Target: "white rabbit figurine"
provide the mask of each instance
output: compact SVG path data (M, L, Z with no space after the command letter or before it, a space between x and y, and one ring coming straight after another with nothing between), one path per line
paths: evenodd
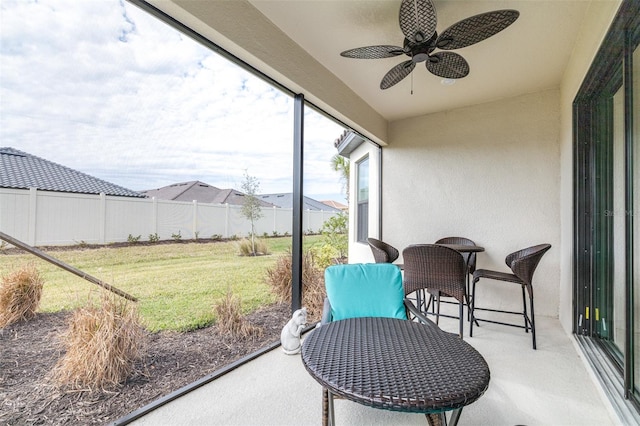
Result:
M299 353L301 349L301 340L300 335L307 322L307 311L305 307L297 310L293 313L292 317L282 330L281 335L281 345L283 350L286 354L291 355Z

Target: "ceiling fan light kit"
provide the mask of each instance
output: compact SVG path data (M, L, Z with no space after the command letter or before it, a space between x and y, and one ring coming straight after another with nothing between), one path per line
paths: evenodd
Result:
M411 58L395 66L384 76L379 87L384 90L393 86L410 74L418 63L424 62L428 71L437 76L447 79L457 79L467 77L470 69L466 60L461 55L449 51L469 46L491 37L511 25L519 16L519 11L508 9L488 12L469 17L450 26L438 35L436 31L437 19L435 8L431 0L402 0L399 13L399 25L404 37L403 47L388 45L376 45L350 49L341 53L342 57L361 59L379 59L405 55Z

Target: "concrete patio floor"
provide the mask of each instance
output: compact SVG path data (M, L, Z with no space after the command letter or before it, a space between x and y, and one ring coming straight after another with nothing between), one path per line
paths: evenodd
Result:
M622 424L589 370L572 337L565 333L557 319L537 317L538 350L531 349L531 336L520 329L485 323L474 329L474 337L468 337L468 323L465 324L465 340L477 349L487 360L491 371L491 380L487 392L475 403L464 408L458 425L611 425ZM306 372L299 355L289 356L277 348L217 379L151 412L132 423L138 426L149 425L316 425L321 423L321 386ZM336 422L341 425L427 425L423 414L407 414L374 409L344 400L335 400ZM457 320L442 319L441 327L449 331L457 331Z

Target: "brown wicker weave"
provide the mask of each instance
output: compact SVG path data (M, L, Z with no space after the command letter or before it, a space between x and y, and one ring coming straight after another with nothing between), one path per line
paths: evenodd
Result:
M371 249L376 263L392 263L399 257L399 253L397 249L390 245L384 242L374 238L368 238L368 243Z
M470 288L470 275L472 275L476 268L476 251L463 251L457 249L462 254L468 269L468 273L465 277L466 281L466 287L467 295L471 295ZM435 244L446 245L456 245L468 247L478 248L474 241L470 239L462 237L445 237L436 241ZM468 319L470 319L470 312L468 309L467 314ZM483 247L480 251L484 251Z
M436 323L439 323L440 311L440 297L453 297L458 301L459 309L459 336L463 338L463 305L469 303L466 288L466 278L467 272L464 259L461 253L451 248L433 244L421 244L419 245L411 245L403 250L404 268L404 286L405 296L416 292L416 305L423 310L424 314L436 314ZM429 305L424 302L424 289L434 296L438 311L429 313L428 311Z
M440 239L435 242L435 244L452 244L470 246L476 246L475 242L467 238L461 237L446 237ZM462 254L468 267L469 274L473 274L475 270L476 266L476 254L477 253L473 252L462 253Z
M511 273L482 269L476 270L473 275L471 313L471 317L470 336L472 336L474 322L481 321L522 328L527 332L531 329L533 345L533 349L536 349L535 319L534 306L534 298L532 282L534 272L538 265L543 255L551 248L551 244L540 244L523 249L512 253L506 256L505 262L512 272ZM482 278L489 279L518 284L522 287L523 312L518 312L476 307L476 284ZM511 314L522 315L524 320L524 325L514 324L479 318L475 316L475 310L481 310ZM528 316L525 292L525 287L529 295L530 309L530 316Z
M490 378L489 368L483 357L473 348L454 334L447 333L434 326L426 326L417 322L388 318L353 318L330 323L317 328L305 338L302 348L302 360L307 370L329 393L322 393L328 407L328 416L333 417L333 394L371 407L404 412L425 413L430 425L444 424L444 412L454 410L450 424L455 424L463 407L476 401L487 389Z

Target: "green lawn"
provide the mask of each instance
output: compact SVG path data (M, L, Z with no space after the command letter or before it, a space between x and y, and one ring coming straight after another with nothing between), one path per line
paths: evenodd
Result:
M139 310L145 325L150 331L169 330L183 331L203 327L215 321L213 305L230 290L241 299L243 312L248 313L259 307L277 301L265 280L267 268L272 267L278 257L286 253L291 245L291 237L265 239L271 251L271 255L254 257L240 257L236 242L189 243L163 244L147 246L108 247L93 249L62 251L52 251L48 254L138 298ZM45 282L40 308L44 312L54 312L73 309L86 303L89 297L98 297L103 291L100 287L55 266L30 254L18 255L4 255L0 253L0 275L4 276L13 269L30 262L37 266ZM305 248L319 244L320 236L308 236L304 242Z

